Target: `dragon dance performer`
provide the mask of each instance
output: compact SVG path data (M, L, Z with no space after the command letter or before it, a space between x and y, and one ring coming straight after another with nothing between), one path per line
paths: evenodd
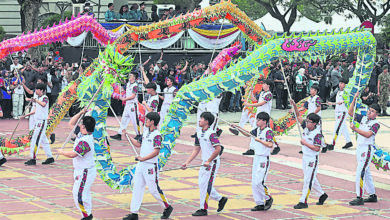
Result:
M47 121L49 109L49 98L45 95L46 89L46 85L41 83L36 85L35 91L38 97L37 99L32 98L32 102L36 104L35 110L23 116L24 117L29 116L35 113L35 122L33 134L30 143L30 155L31 159L26 162L25 161L25 165L36 165L36 156L39 149L40 145L43 145L43 148L47 157L47 159L41 164L45 165L49 164L54 163L54 159L51 152L50 145L45 133L47 126Z
M328 150L334 150L334 147L339 136L339 132L342 133L346 141L346 145L341 148L346 149L352 147L353 145L351 141L348 129L346 123L348 117L347 115L347 111L348 111L343 99L344 89L348 81L342 78L339 82L339 88L334 91L337 92L336 97L336 102L334 103L328 102L328 105L335 105L335 120L336 120L334 128L334 134L333 143L329 145L328 146ZM333 96L332 94L331 97Z
M141 206L145 188L145 186L148 186L149 191L152 195L164 208L164 210L161 219L168 219L174 209L168 202L163 191L161 189L159 185L159 178L158 157L162 143L162 136L157 128L160 118L159 114L156 112L150 112L146 115L145 124L145 128L142 137L141 142L131 137L130 140L135 147L141 147L140 156L137 157L138 162L134 177L134 186L130 209L131 213L124 217L123 220L138 220L138 213ZM122 133L127 133L124 129Z
M125 107L121 121L120 127L117 134L113 136L110 136L112 139L121 140L122 134L122 130L126 129L131 120L132 123L135 131L137 136L141 135L140 134L140 130L139 123L137 116L137 110L138 112L137 104L138 100L137 97L138 85L135 80L139 77L137 72L131 72L129 75L129 80L126 86L126 94L125 98L120 98L121 101L125 101L126 103Z
M168 113L169 107L171 104L174 98L174 93L178 91L177 90L173 85L175 81L175 79L173 76L169 76L166 81L167 87L163 89L164 94L162 95L164 96L159 96L163 101L160 113L161 120L160 121L159 126L161 129L161 126L167 113Z
M250 132L243 129L242 128L238 129L242 134L248 137L251 136L255 136L255 140L252 144L254 145L253 148L255 152L255 155L253 159L252 174L252 188L253 196L256 206L250 210L252 211L265 211L270 209L273 203L273 199L268 192L268 188L265 183L270 165L270 161L269 156L274 143L273 142L274 135L272 129L268 127L268 125L270 118L269 114L265 112L259 112L256 117L256 128Z
M379 131L380 125L376 118L381 111L380 105L376 104L370 105L366 117L360 114L356 114L354 118L358 122L360 123L360 127L356 128L352 121L350 128L357 133L357 141L358 145L356 151L356 157L358 165L356 171L356 192L357 198L348 203L353 206L364 205L365 202L377 202L377 197L373 180L372 175L370 171L370 165L375 149L375 137ZM353 117L356 100L359 95L359 92L357 92L348 110L348 114ZM364 190L368 191L369 197L363 200Z
M272 99L273 95L270 91L270 87L271 87L273 83L272 81L267 79L268 80L265 80L263 85L262 87L262 91L259 96L257 102L257 103L250 103L246 102L245 101L244 106L251 107L257 107L257 110L256 115L260 113L261 112L265 112L269 115L271 114L272 106ZM243 153L243 155L254 155L255 153L253 146L254 148L254 138L251 138L251 140L250 149ZM253 102L257 101L256 100L256 97L251 92L251 98ZM254 130L257 126L256 125L256 121L252 121L252 127Z
M202 162L203 166L200 168L198 180L200 192L200 209L191 215L194 216L207 216L208 212L208 201L209 197L219 202L217 212L219 212L223 210L227 202L228 198L222 196L217 192L213 186L214 182L220 166L220 157L221 145L218 138L216 133L211 127L214 121L214 115L210 112L203 112L200 117L199 124L199 128L196 133L195 144L195 148L189 158L182 164L182 169L186 169L188 165L196 158L200 151L202 151Z
M72 151L65 151L61 149L58 150L58 154L63 155L69 158L73 158L74 175L73 196L75 204L83 216L82 220L93 220L92 209L92 198L90 189L96 177L96 173L94 153L95 155L93 133L95 129L96 122L94 118L90 116L84 116L82 120L81 124L77 126L74 132L76 136ZM86 109L84 109L70 119L69 124L73 129L79 118L86 113Z
M319 205L323 205L326 200L328 196L322 189L320 184L317 178L317 173L319 161L319 152L321 149L323 137L320 124L321 117L317 114L313 113L308 114L305 121L299 116L299 112L295 102L291 99L290 101L298 117L298 121L304 130L303 130L301 142L303 155L302 160L302 167L304 174L304 183L302 191L302 195L298 204L294 206L294 209L301 209L308 208L307 202L311 191L315 191L317 195L320 195L319 200L316 204Z

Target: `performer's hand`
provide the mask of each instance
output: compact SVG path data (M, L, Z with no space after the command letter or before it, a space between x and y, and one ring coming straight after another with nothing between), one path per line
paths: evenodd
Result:
M306 146L307 142L303 139L301 139L301 144Z
M143 101L142 104L145 105L146 105L146 101Z
M205 167L209 167L210 166L210 162L208 161L207 161L203 163L204 168Z
M353 122L351 122L350 125L351 130L355 131L356 129L356 128Z
M26 117L25 115L18 116L20 117L18 118L22 119Z
M58 149L57 152L60 156L61 155L63 154L63 149Z
M187 163L183 163L181 167L181 169L185 170L186 168L187 170L187 166L188 164Z
M359 95L359 91L357 91L354 97L355 98L357 98Z
M330 102L326 103L330 106L333 104Z
M249 107L250 105L250 104L246 102L245 101L243 105Z
M36 101L36 99L35 98L31 98L31 101L35 103Z
M295 105L295 101L292 99L289 100L291 105Z
M128 134L127 133L125 129L124 130L123 128L122 133L124 136Z
M141 161L140 162L144 161L143 157L139 156L138 157L137 156L135 160L137 161Z

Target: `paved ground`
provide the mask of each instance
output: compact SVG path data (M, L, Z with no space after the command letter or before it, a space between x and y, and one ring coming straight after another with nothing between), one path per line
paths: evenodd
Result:
M319 180L329 197L324 206L315 206L316 198L313 194L309 202L309 208L304 210L295 210L291 207L298 202L302 185L303 175L301 171L301 155L297 153L300 149L298 145L298 129L293 129L288 136L278 137L282 150L279 155L271 157L271 169L267 180L267 184L274 199L274 204L271 210L264 212L251 212L250 208L254 206L250 185L252 158L240 155L248 148L249 140L242 136L233 136L227 130L226 125L220 124L224 131L221 140L226 149L222 159L220 171L216 179L216 188L221 194L230 197L224 212L217 214L216 210L217 202L212 200L208 218L219 219L364 219L381 219L390 218L390 177L388 173L377 170L371 165L379 199L378 203L370 204L360 207L351 207L347 204L354 196L355 148L347 150L340 150L345 142L341 137L335 151L321 155L319 170ZM8 157L9 162L0 168L0 219L31 219L80 219L79 213L74 206L71 192L72 188L72 171L71 160L62 157L53 165L47 166L39 165L45 158L41 150L38 157L40 162L36 167L25 167L23 163L27 160L27 152ZM191 169L184 171L176 171L162 172L160 179L161 186L174 208L172 219L196 219L191 217L191 213L198 209L197 169ZM96 219L120 219L128 213L131 197L131 191L121 192L110 189L98 176L92 189L93 195L93 213ZM194 131L195 120L193 115L183 130L175 148L177 153L172 156L166 167L167 169L177 167L188 157L192 149L193 140L189 137ZM126 141L111 141L113 160L120 168L133 162L133 155ZM140 216L144 219L159 219L161 209L149 194L145 194ZM52 145L53 151L61 146L70 130L67 126L67 119L64 119L55 131L57 138L56 144ZM330 143L333 127L333 111L329 110L323 113L324 119L324 133ZM9 135L16 126L17 120L0 120L0 135ZM386 146L387 137L390 130L382 126L376 141L382 146ZM111 116L108 120L108 134L114 134L119 124ZM227 113L221 117L233 122L238 122L241 113ZM16 135L27 132L27 121L23 120L20 125ZM276 118L284 113L280 111L274 111L272 116ZM390 119L380 118L381 122L390 124ZM192 164L200 164L199 159ZM67 148L72 147L68 143Z

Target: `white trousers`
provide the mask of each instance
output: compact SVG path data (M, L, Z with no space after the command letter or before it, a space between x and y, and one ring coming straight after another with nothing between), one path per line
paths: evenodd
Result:
M169 204L166 198L164 193L161 189L158 182L159 176L158 165L155 163L151 163L139 162L136 167L134 179L134 185L131 203L130 209L131 213L137 214L141 206L144 194L145 186L148 186L149 191L152 195L164 208L168 208Z
M24 95L22 94L12 94L13 111L13 117L21 116L23 114L23 110L24 98L23 100Z
M29 130L33 130L34 129L35 121L35 114L33 114L29 116Z
M268 174L268 171L270 166L270 162L269 157L263 156L255 155L253 159L252 174L252 187L253 197L256 204L257 205L264 205L265 200L268 200L271 196L269 195L268 188L265 184L266 179Z
M305 156L305 154L302 158L302 167L304 174L304 183L302 191L302 195L300 199L301 204L302 203L307 203L307 201L312 190L313 191L318 195L316 196L320 196L325 193L324 192L321 187L319 182L316 176L317 175L318 165L319 165L318 156L313 157Z
M129 123L132 122L133 126L134 129L137 135L141 133L140 132L137 123L137 112L138 110L136 106L138 105L135 103L129 103L131 104L126 104L122 117L120 127L118 131L118 134L122 134L122 130L126 129Z
M4 158L4 156L0 150L0 159Z
M169 107L171 103L163 103L161 107L160 116L159 128L161 129L161 127L163 123L165 117L168 112L169 108Z
M92 199L90 190L93 183L96 177L96 168L94 167L95 168L85 169L75 169L74 171L74 175L73 196L75 205L79 210L84 218L88 216L92 213Z
M344 137L346 142L351 142L350 136L349 133L347 126L345 122L347 121L347 113L345 112L336 112L335 115L335 123L333 137L333 146L335 146L337 140L341 133Z
M363 197L364 193L365 189L369 195L375 194L375 188L372 176L370 170L370 165L373 155L374 151L372 146L370 145L365 145L361 144L363 145L358 145L356 152L357 163L358 163L356 171L356 193L357 197Z
M46 132L47 124L47 120L35 120L35 122L33 134L30 143L30 156L32 159L36 159L36 156L38 152L40 145L42 145L46 155L48 159L49 158L53 157L51 151L49 142L45 133Z
M206 167L202 166L199 171L198 184L199 184L200 196L200 208L203 209L208 209L208 199L211 198L217 201L219 201L222 197L215 189L213 186L220 164L220 159L217 159L211 162L209 167Z
M240 127L242 127L247 123L251 124L252 126L255 120L254 119L256 118L252 118L251 119L250 114L247 109L244 108L244 110L242 112L239 124Z

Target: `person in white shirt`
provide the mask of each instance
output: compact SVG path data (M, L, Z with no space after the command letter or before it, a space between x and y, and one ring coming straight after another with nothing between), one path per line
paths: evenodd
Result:
M160 115L161 119L159 125L160 129L166 115L168 113L169 107L171 104L174 98L174 94L177 90L173 85L175 81L175 79L171 76L169 76L167 80L167 87L162 91L164 92L163 96L159 96L163 101L161 108Z
M131 122L137 135L140 135L139 121L137 117L138 107L137 108L138 101L137 97L138 85L136 81L138 77L138 73L136 72L131 72L129 75L129 80L126 86L126 94L125 98L120 97L120 100L125 102L126 103L124 111L122 117L120 127L117 134L113 136L110 136L112 139L121 140L122 134L122 130L127 128L128 124Z
M90 116L86 116L82 118L82 122L76 128L74 132L76 135L76 139L74 143L72 151L65 151L61 149L58 150L58 154L69 158L73 158L74 175L73 196L75 205L80 211L82 216L82 220L93 220L92 209L92 204L91 187L96 177L96 172L94 154L95 154L93 133L95 129L96 122L94 118ZM73 129L80 117L86 113L86 109L84 109L74 116L69 120L69 124Z
M265 112L269 114L270 115L271 114L272 104L272 100L273 96L271 92L270 91L270 86L274 83L270 80L265 80L262 86L262 90L257 100L251 92L251 98L253 102L258 101L255 103L250 103L244 102L244 106L252 107L256 107L257 109L256 115L261 112ZM253 148L254 144L254 138L251 138L251 140L250 149L243 153L243 155L254 155L254 152L255 153ZM252 127L253 129L257 127L256 124L256 120L252 121Z
M10 71L13 72L14 70L18 70L18 71L22 69L23 67L24 66L19 63L19 59L17 57L13 59L13 64L10 65Z
M380 105L376 104L370 105L366 116L359 114L355 114L355 120L360 123L360 127L356 128L352 121L350 128L357 133L357 141L358 145L356 150L357 166L356 173L355 186L357 198L348 203L353 206L364 205L365 201L366 203L377 202L377 196L375 190L374 182L370 170L370 166L372 158L376 148L375 139L380 127L380 125L376 118L381 111ZM352 117L354 113L354 108L356 101L357 97L359 97L359 92L357 92L348 110L348 114ZM368 191L369 197L363 200L364 190Z
M200 127L197 131L197 135L195 139L195 148L189 158L182 165L182 169L186 169L188 165L196 158L200 151L202 151L202 165L200 169L199 174L198 180L200 192L200 209L191 215L193 216L207 216L208 212L208 199L211 198L219 202L217 212L219 212L223 210L225 206L228 199L227 197L223 197L217 192L213 186L216 176L220 166L220 157L221 145L217 136L216 132L211 127L214 121L214 115L210 112L203 112L200 117L201 117L198 123Z
M307 204L309 196L312 191L316 193L319 197L319 201L315 204L319 205L323 205L326 200L328 196L322 189L320 184L317 178L317 173L319 162L319 153L321 149L323 137L322 135L321 128L319 125L321 118L318 114L314 113L309 113L304 121L300 115L297 107L294 101L290 99L290 102L293 106L295 112L298 117L298 121L303 129L301 142L303 155L302 160L302 167L304 175L304 182L302 191L302 195L298 204L294 206L294 209L301 209L308 208L308 204Z
M144 100L142 103L145 107L145 115L150 112L157 112L157 110L159 102L159 97L156 92L157 86L155 83L151 82L149 82L145 87L147 91L147 94L151 95L147 101Z
M45 152L47 159L41 163L45 165L49 164L54 163L54 159L52 155L49 142L45 134L47 126L47 122L49 110L49 100L45 93L46 89L46 85L41 83L42 84L37 84L35 91L38 96L37 99L32 98L32 102L36 102L35 110L21 117L31 116L29 115L35 114L35 122L34 129L32 137L30 141L30 155L31 159L26 162L25 161L25 165L36 165L36 158L40 145L42 145Z
M132 137L130 137L130 140L135 147L141 148L140 155L136 159L138 162L134 176L134 184L130 210L131 213L124 217L123 220L138 220L138 213L141 206L145 188L145 186L148 186L149 191L152 195L160 204L164 209L161 219L168 219L174 209L169 203L159 185L159 178L158 157L160 150L162 147L162 136L157 128L160 118L159 114L156 112L150 112L146 115L145 124L145 129L140 142ZM122 133L127 133L124 129Z
M256 117L256 128L250 132L245 130L240 127L239 131L244 135L248 137L255 136L255 140L252 144L254 145L253 148L255 152L255 155L253 159L252 174L252 188L253 196L256 206L250 210L252 211L265 211L270 209L273 203L273 199L270 195L267 187L265 183L270 165L270 161L269 157L274 144L273 141L274 135L272 129L268 127L268 125L270 118L269 114L265 112L259 112Z
M334 147L339 136L339 132L342 133L345 139L346 143L342 148L345 149L352 147L353 145L351 141L348 129L345 122L346 122L348 117L347 113L348 111L343 99L344 89L348 81L347 81L342 78L342 79L339 80L339 88L334 91L337 91L336 98L336 102L334 103L328 102L328 105L335 105L335 119L334 134L333 143L327 146L328 150L334 150Z

